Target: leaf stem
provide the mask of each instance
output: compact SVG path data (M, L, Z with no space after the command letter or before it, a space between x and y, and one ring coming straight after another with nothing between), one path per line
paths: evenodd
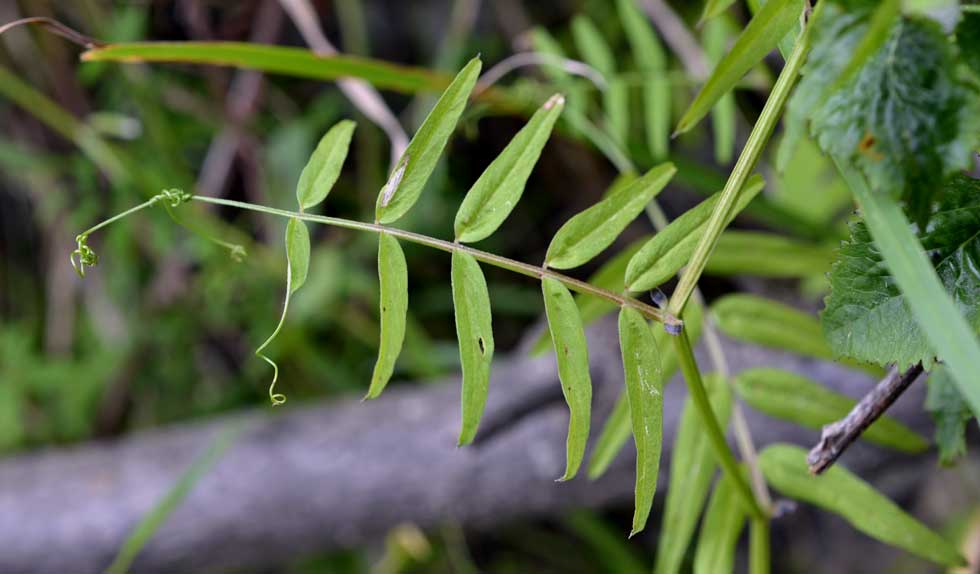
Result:
M484 263L509 270L523 275L539 279L546 277L558 280L572 290L605 299L618 305L632 307L648 318L676 328L682 326L683 322L675 316L630 297L597 287L587 282L572 278L552 270L514 260L460 244L380 224L295 212L239 201L196 195L191 198L196 201L238 208L273 215L292 218L349 229L379 233L383 232L404 240L448 252L464 252Z
M768 519L753 518L750 523L749 574L769 574L770 570L770 527Z
M689 390L690 397L698 412L703 424L716 458L723 471L733 483L753 519L766 520L766 515L758 503L735 458L725 439L724 433L713 413L687 333L684 331L672 338L682 373Z
M812 26L809 22L803 29L761 112L721 194L720 198L708 222L705 232L697 246L685 271L681 276L668 307L668 312L676 316L680 316L697 283L712 252L726 224L727 219L738 197L739 191L754 169L779 119L792 88L796 81L811 46L810 37Z

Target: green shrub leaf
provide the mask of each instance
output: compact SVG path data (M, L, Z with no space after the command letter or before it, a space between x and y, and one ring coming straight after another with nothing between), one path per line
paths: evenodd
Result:
M491 363L494 350L489 295L485 279L477 261L469 254L454 250L452 257L452 268L451 272L453 300L462 371L462 426L458 442L460 446L472 442L481 419L487 396Z
M294 218L290 218L287 224L285 236L285 241L289 272L290 294L296 292L305 282L308 274L311 248L309 232L304 222Z
M689 210L673 221L645 244L630 261L626 271L625 284L628 291L643 291L655 288L668 280L689 261L702 235L712 212L721 194L716 193L697 206ZM745 208L764 187L765 182L761 176L755 174L745 182L733 208L729 221Z
M716 468L715 458L709 441L703 430L703 423L693 403L688 399L684 404L672 452L669 484L656 556L656 564L654 571L658 574L679 574L689 544L706 499ZM722 428L726 428L732 405L731 391L724 379L717 375L708 375L704 379L715 416Z
M820 429L825 425L844 418L857 403L854 399L830 390L810 379L790 372L771 368L755 368L740 372L734 381L740 397L753 408L768 415L793 422L811 428ZM928 448L929 443L917 433L891 417L883 416L862 433L860 439L901 451L913 453L921 452Z
M945 365L936 365L928 380L928 390L924 408L929 411L935 423L935 441L939 450L940 463L950 465L966 453L965 433L967 423L974 418L969 406L960 393Z
M300 175L296 190L297 200L301 210L305 210L315 206L326 198L339 176L348 152L353 132L356 126L355 122L348 120L343 120L335 125L323 136Z
M851 237L841 248L838 261L830 273L831 291L821 317L826 338L836 354L883 365L894 362L902 369L921 361L928 369L936 354L911 311L906 300L863 222L851 224ZM980 217L980 181L964 175L955 175L945 186L925 231L918 235L924 249L930 254L940 280L961 313L975 332L980 331L980 276L975 272L980 266L980 237L977 233Z
M766 448L759 456L759 465L767 481L775 488L791 498L810 503L841 516L859 530L881 541L937 563L950 566L963 564L963 560L956 548L945 539L905 512L871 486L839 465L832 466L821 475L810 475L806 459L806 451L795 446L778 444Z
M460 117L480 72L481 64L479 58L474 58L462 69L439 99L409 144L378 197L376 208L376 219L383 224L394 222L406 213L417 201Z
M379 352L368 392L365 398L376 398L384 389L392 374L403 344L406 328L408 305L408 284L406 260L402 249L396 238L382 232L379 236L378 269L380 284L380 337Z
M568 269L584 264L609 246L625 228L666 185L677 170L671 163L665 163L653 168L634 182L611 193L594 205L574 216L560 228L550 243L545 260L545 265L558 269Z
M455 226L456 239L461 242L474 242L488 237L501 225L521 198L527 181L551 133L553 125L564 107L564 97L556 93L539 109L499 155L487 168L466 195L456 215Z
M567 440L567 460L565 473L560 480L569 480L575 476L583 458L589 434L592 392L587 345L584 329L574 300L568 289L559 281L546 277L542 279L542 288L548 322L554 344L562 390L570 412Z
M639 312L631 307L622 307L619 317L619 332L632 430L637 453L634 515L630 537L643 530L650 512L656 489L662 444L663 381L659 355L653 331Z
M765 346L787 350L803 355L822 359L833 360L834 355L824 339L821 330L819 320L813 316L778 302L750 294L731 294L719 298L710 308L719 330L733 338Z
M793 28L802 13L803 3L799 0L769 0L752 19L736 41L731 50L715 67L705 84L681 119L676 129L678 133L686 132L699 122L711 109L722 96L730 91L744 75L775 47L781 38Z
M737 541L746 521L747 514L734 484L726 474L719 478L712 493L700 532L694 558L693 574L713 574L734 571L734 560Z

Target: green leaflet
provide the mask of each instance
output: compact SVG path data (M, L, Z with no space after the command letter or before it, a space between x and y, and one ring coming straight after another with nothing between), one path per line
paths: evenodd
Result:
M565 69L562 63L567 57L561 46L553 36L545 28L538 26L532 29L529 35L534 51L559 60L545 63L541 68L546 77L557 86L566 96L568 111L565 115L565 123L572 128L572 133L579 133L584 131L575 118L586 119L588 102L582 83Z
M709 502L701 528L694 558L693 574L710 574L729 573L734 571L734 559L737 541L746 521L747 514L733 483L726 475L722 475L717 482Z
M625 148L629 138L630 116L630 93L628 83L620 77L613 77L609 82L603 96L604 107L606 115L606 129L620 147Z
M634 515L630 537L643 530L650 512L657 485L662 441L663 380L658 349L651 328L641 314L631 307L622 307L619 317L619 332L632 430L637 453Z
M577 49L587 63L601 73L608 84L602 94L603 109L607 120L607 129L619 145L624 145L628 128L628 116L629 94L627 84L616 76L616 60L611 48L590 18L579 14L573 20L571 26L572 35Z
M715 159L717 163L724 165L731 163L734 151L736 132L736 105L733 92L721 96L712 109L711 114ZM705 25L702 34L702 42L707 57L714 66L722 59L727 48L728 38L735 33L734 27L728 17L714 18L706 15L711 4L724 4L723 10L732 2L728 0L724 2L710 1L705 7L705 15L702 15L702 21L711 18Z
M642 93L647 142L651 154L655 161L661 160L667 156L670 132L670 84L666 76L667 66L667 58L664 50L649 22L637 7L634 0L617 0L617 9L634 59L643 77Z
M699 25L704 24L721 14L732 4L734 3L734 0L707 0L704 5L702 13L700 17Z
M839 465L834 465L820 475L810 475L806 460L806 451L796 446L777 444L768 447L759 454L759 465L767 481L775 488L792 498L813 504L841 516L859 530L881 541L940 564L952 566L964 563L956 548L945 539L905 512L868 484Z
M928 380L928 390L924 408L929 411L935 423L935 441L939 450L940 464L950 465L966 453L965 433L967 423L974 418L968 405L961 395L948 371L944 365L936 365Z
M689 544L706 499L716 468L715 458L703 429L700 416L689 398L684 405L673 448L669 484L656 556L656 565L653 571L659 574L677 574L680 570ZM726 428L732 405L732 395L726 381L717 375L707 375L704 380L715 415L721 427Z
M584 264L609 246L623 230L666 185L677 170L670 162L655 167L631 184L615 191L594 205L574 216L559 229L550 243L545 260L545 265L557 269L568 269Z
M460 72L439 99L409 144L378 197L376 208L376 220L383 224L394 222L410 210L420 195L461 115L481 69L480 58L473 58Z
M716 193L695 207L687 211L650 239L630 261L626 271L625 284L628 291L642 291L654 288L668 280L689 261L702 235L713 210L720 197L720 193ZM729 221L745 208L764 187L765 182L761 176L755 175L746 181L741 190L732 211Z
M783 349L807 356L829 360L834 360L834 354L823 338L819 321L813 316L778 302L749 294L732 294L721 297L710 308L719 330L733 338L765 346Z
M735 385L740 397L753 408L773 417L791 421L806 427L820 429L825 425L844 418L856 404L856 400L830 390L807 378L787 371L769 368L754 368L740 372L735 379ZM891 417L883 416L863 432L860 438L866 441L910 453L922 452L929 447L929 443L917 433Z
M627 394L624 389L618 398L611 413L606 420L594 447L589 461L588 474L590 479L597 479L604 473L631 436L631 422ZM671 336L662 329L654 328L654 337L658 349L662 349L661 361L662 375L665 385L670 382L678 367L677 356L669 339ZM683 318L687 332L692 342L696 342L701 333L703 314L702 307L692 299L685 308Z
M379 233L378 269L380 285L380 337L379 352L366 399L375 398L381 394L392 374L403 344L406 328L408 305L408 290L407 267L403 250L395 237L385 233Z
M487 397L491 363L494 347L489 296L484 276L477 262L471 255L455 250L452 255L452 287L457 335L459 345L462 373L462 426L458 442L460 446L471 443L475 436Z
M267 362L273 369L273 377L268 390L269 396L273 405L283 404L287 398L283 395L274 392L278 377L278 365L264 354L264 350L278 335L284 324L292 294L296 292L305 282L308 274L310 255L310 241L309 232L304 222L291 217L287 223L285 234L285 243L287 259L287 285L282 312L278 323L273 332L255 351L255 355Z
M348 152L352 135L357 123L350 120L343 120L335 125L323 136L300 175L296 190L297 200L301 211L314 207L325 199L339 176Z
M834 250L829 247L799 240L772 233L737 231L732 230L724 233L720 238L705 268L706 273L721 275L733 275L740 274L764 277L805 277L828 272L834 259Z
M936 354L925 332L910 308L908 299L902 292L890 268L864 222L856 222L851 224L851 236L842 246L830 275L831 291L821 316L826 339L837 354L883 365L896 361L902 369L921 361L928 369ZM961 175L955 175L944 186L925 232L919 234L919 240L931 257L940 281L973 332L980 332L980 279L974 271L980 263L980 237L976 234L980 221L980 181Z
M556 93L542 106L487 168L467 193L457 213L454 226L457 241L471 243L488 237L501 225L521 198L527 181L551 133L553 125L564 107L564 97Z
M769 0L752 19L736 41L731 50L715 67L707 81L691 105L682 117L675 131L681 133L688 131L702 119L722 96L730 91L745 74L776 46L779 41L798 21L803 9L803 3L799 0Z
M562 283L545 276L542 280L542 288L548 322L554 344L562 390L570 412L566 451L567 460L565 473L560 480L569 480L575 476L583 458L589 434L592 392L587 344L583 326L572 295Z
M980 140L980 117L977 90L967 84L957 68L958 58L938 23L924 18L905 17L894 20L884 43L842 88L827 95L827 89L844 71L868 34L870 10L845 11L835 4L828 4L815 28L814 48L794 97L793 113L810 120L810 130L825 152L846 162L865 176L871 191L905 199L913 220L923 223L944 178L971 165L973 151Z

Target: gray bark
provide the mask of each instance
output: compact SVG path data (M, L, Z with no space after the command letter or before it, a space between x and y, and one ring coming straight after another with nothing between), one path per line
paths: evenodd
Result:
M632 504L633 449L627 448L601 480L592 483L583 476L566 483L553 482L563 471L567 416L551 355L532 359L520 352L494 363L488 408L475 446L459 449L454 446L459 424L459 387L457 378L442 384L393 387L377 400L362 403L355 398L317 405L268 409L130 435L119 440L44 451L0 461L0 572L96 573L108 566L123 540L223 427L242 423L245 429L139 554L133 572L185 572L278 564L315 551L361 544L376 539L402 521L430 528L450 519L470 529L485 529L512 519L559 515L564 509ZM866 375L832 364L812 361L727 341L726 348L733 372L752 366L772 365L807 374L831 387L859 397L873 384ZM623 383L614 327L605 322L589 333L595 396L594 438ZM810 446L820 434L749 412L749 422L759 444L788 440ZM866 475L899 455L857 443L841 460L853 469ZM666 463L686 390L677 378L665 390L664 453ZM920 408L924 385L918 385L899 400L890 413L921 429L928 425ZM666 485L666 468L661 475L661 491Z

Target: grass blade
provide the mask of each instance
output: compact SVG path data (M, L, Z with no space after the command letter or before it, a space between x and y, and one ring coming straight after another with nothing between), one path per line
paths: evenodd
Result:
M542 106L487 168L466 195L456 215L454 227L457 241L469 243L481 240L491 235L509 215L522 196L528 179L551 133L554 124L564 108L564 97L556 93Z
M296 191L298 203L301 211L314 207L326 198L339 176L348 152L353 132L356 126L355 121L345 120L336 124L323 136L300 175Z
M568 269L584 264L609 246L623 230L666 185L677 170L670 162L655 167L631 184L613 192L597 203L573 217L560 228L550 243L544 265L558 269Z
M460 72L442 95L410 142L377 200L376 219L383 224L392 223L401 217L415 204L432 172L455 127L471 93L481 68L480 58L473 58Z
M380 339L378 359L375 365L366 399L375 398L381 394L392 374L403 344L406 328L408 305L408 290L407 267L403 251L396 238L384 233L379 233L378 269L380 286Z
M858 401L832 391L809 379L790 372L769 368L753 368L741 372L735 379L735 385L740 397L753 408L773 417L791 421L806 427L820 429L825 425L844 418ZM861 434L861 439L883 446L910 453L922 452L929 447L929 443L917 433L891 417L883 416Z
M732 48L713 70L707 81L679 122L675 133L682 133L688 131L702 119L723 95L729 92L745 74L776 46L779 41L798 21L803 9L803 3L799 0L769 0L752 19L737 40Z
M957 549L945 539L908 514L867 483L839 465L832 466L820 475L810 475L806 459L806 451L796 446L777 444L766 448L759 456L759 465L766 479L772 486L791 498L810 503L841 516L859 530L881 541L937 563L949 566L965 564Z
M650 239L629 262L625 278L626 289L634 292L652 289L667 281L687 264L707 226L708 221L720 197L720 193L716 193L698 205L684 213ZM739 193L737 201L729 218L729 222L750 203L763 188L765 183L761 176L756 175L748 179Z
M458 442L459 446L471 443L476 433L487 398L491 363L494 350L489 294L484 276L477 262L471 255L455 250L452 255L452 287L456 326L462 370L462 426Z
M568 289L560 282L551 278L542 278L542 287L547 317L554 344L562 390L570 412L566 451L567 460L565 473L559 480L569 480L575 476L583 458L589 435L592 393L587 344L583 326L574 300Z
M637 453L634 515L630 537L642 531L648 519L656 490L662 445L663 385L659 353L653 331L639 312L629 307L622 307L619 317L619 332L632 430Z

